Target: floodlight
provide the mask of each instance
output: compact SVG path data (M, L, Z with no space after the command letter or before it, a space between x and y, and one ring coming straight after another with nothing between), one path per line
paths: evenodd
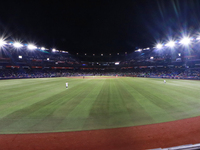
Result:
M16 42L12 45L16 48L19 48L23 46L21 43L17 42Z
M56 52L56 49L54 48L53 47L52 52Z
M191 41L192 40L188 37L183 37L185 38L181 39L180 43L184 45L189 45Z
M17 57L20 59L22 59L22 56L20 55Z
M119 62L115 62L115 65L119 65Z
M139 50L135 50L135 52L141 52L143 50L141 49L137 49Z
M171 48L175 46L175 42L173 41L169 41L166 45L166 46L171 47Z
M3 47L6 43L3 39L0 39L0 47Z
M46 59L49 60L49 58Z
M45 50L45 48L43 47L41 47L41 50Z
M200 40L200 36L196 38L196 40Z
M154 57L150 57L150 59L154 59Z
M34 45L32 44L31 44L30 43L27 47L29 48L27 49L33 50L38 48Z
M156 45L156 48L161 49L163 45L159 43Z

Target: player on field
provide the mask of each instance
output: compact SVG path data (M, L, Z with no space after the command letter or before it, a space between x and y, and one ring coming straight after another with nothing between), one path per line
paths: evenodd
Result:
M66 82L66 89L68 89L68 82Z
M164 83L166 83L166 80L164 80Z

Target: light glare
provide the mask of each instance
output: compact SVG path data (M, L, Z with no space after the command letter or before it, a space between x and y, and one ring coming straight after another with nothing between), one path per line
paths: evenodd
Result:
M0 47L3 47L6 43L3 39L0 39Z
M115 65L119 65L119 62L115 62Z
M45 50L45 48L43 47L41 47L41 50Z
M189 37L185 37L179 42L184 45L189 45L191 41Z
M23 46L21 43L17 42L16 41L13 45L14 47L19 48Z
M159 43L160 44L155 45L157 46L155 47L159 49L162 48L163 45Z
M165 45L169 47L174 47L175 46L175 42L174 41L170 41Z
M37 47L35 45L31 44L30 43L27 47L29 48L27 49L34 50L32 49L37 49Z
M200 40L200 37L197 37L196 40Z

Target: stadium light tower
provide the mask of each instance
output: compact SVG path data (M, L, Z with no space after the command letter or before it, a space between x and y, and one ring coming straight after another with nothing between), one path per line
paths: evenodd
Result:
M175 42L173 41L169 41L166 45L166 46L171 47L171 48L175 46Z
M191 43L191 39L188 37L183 37L180 41L180 43L187 46L188 45Z
M17 42L16 42L12 45L16 48L21 48L23 45L21 43Z
M29 48L27 49L33 50L38 48L34 45L32 44L31 44L30 43L27 47Z
M162 44L158 43L156 46L156 48L160 49L164 46Z

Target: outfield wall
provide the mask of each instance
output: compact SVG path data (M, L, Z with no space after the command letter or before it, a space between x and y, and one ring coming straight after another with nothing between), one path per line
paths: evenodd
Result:
M173 77L169 76L127 76L130 77L138 77L151 78L158 78L171 79L181 79L194 80L200 80L200 77L195 77L191 76L185 77L179 76L181 77L177 76Z
M177 76L173 77L167 76L138 76L132 75L128 76L126 75L122 75L122 77L135 77L150 78L156 78L171 79L178 79L193 80L200 80L200 77L192 77L194 76L183 77L179 76L181 77ZM47 78L62 77L79 77L88 76L92 76L90 75L77 75L73 76L48 76L32 77L2 77L4 78L0 77L0 80L13 79L23 79L38 78ZM102 77L106 75L101 75ZM114 75L109 75L112 76L116 76ZM108 76L107 74L106 76Z

